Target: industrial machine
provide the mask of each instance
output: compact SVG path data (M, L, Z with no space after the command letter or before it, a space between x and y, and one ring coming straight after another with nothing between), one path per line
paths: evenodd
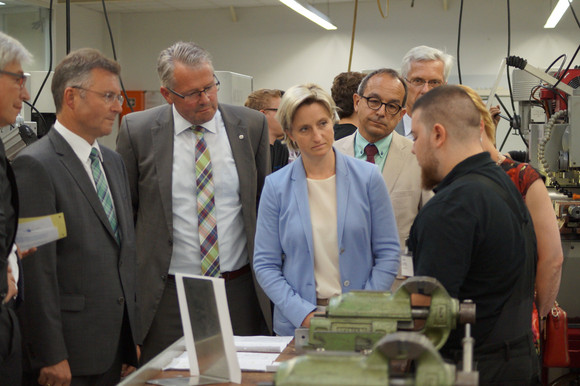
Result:
M6 156L9 160L13 160L18 153L18 152L31 143L37 140L36 122L25 122L21 115L17 115L15 124L0 128L0 136L5 148Z
M466 327L467 335L464 341L464 366L458 371L455 365L444 362L437 350L425 335L409 332L398 332L384 336L378 341L369 355L332 351L313 351L285 362L282 362L275 376L275 385L280 386L325 385L467 385L478 385L478 373L472 370L473 339L469 335L469 327Z
M505 62L513 68L513 99L519 103L520 130L527 140L530 164L542 172L547 177L546 181L558 220L564 255L564 263L558 301L567 312L569 318L580 318L580 303L576 299L578 288L577 279L580 273L580 69L567 69L549 73L532 66L524 59L517 57L508 57Z
M451 298L443 286L435 278L418 276L407 279L394 293L374 291L353 291L331 298L325 313L311 318L310 328L298 328L295 333L295 345L298 353L308 350L358 351L370 350L383 336L400 331L412 331L424 335L436 349L440 349L446 341L451 330L456 328L458 323L475 323L475 303L468 301L461 303L456 299Z

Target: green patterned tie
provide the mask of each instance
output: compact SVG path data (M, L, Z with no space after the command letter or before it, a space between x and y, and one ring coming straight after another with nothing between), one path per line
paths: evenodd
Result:
M217 224L215 211L213 174L210 153L204 138L204 129L200 126L193 126L192 129L197 138L195 154L196 185L198 224L198 228L200 240L201 264L202 275L209 276L218 277L220 273Z
M97 192L97 193L115 236L117 242L120 246L120 235L115 210L108 186L106 178L102 170L97 148L92 148L90 156L91 162L91 169Z

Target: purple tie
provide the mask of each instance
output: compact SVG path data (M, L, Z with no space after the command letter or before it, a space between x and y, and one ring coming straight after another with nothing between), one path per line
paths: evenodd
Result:
M372 144L368 144L364 149L364 153L365 153L367 157L366 161L374 164L375 162L375 156L378 152L376 145Z

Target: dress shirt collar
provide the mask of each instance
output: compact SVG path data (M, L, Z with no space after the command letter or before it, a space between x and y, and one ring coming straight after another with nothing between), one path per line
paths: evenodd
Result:
M378 156L382 159L386 157L392 141L393 132L386 137L374 143L378 150ZM363 157L365 148L370 142L365 139L357 130L355 137L355 143L354 147L355 157Z
M178 135L194 126L182 116L180 114L173 104L172 109L173 113L174 129L175 135ZM216 120L221 118L221 114L218 108L214 116L211 120L200 125L206 130L212 133L217 134L217 124Z
M92 145L88 143L85 139L74 133L68 129L61 123L57 120L54 125L54 129L61 135L73 150L79 159L83 162L88 162L90 154L93 147L97 149L101 163L102 161L102 156L98 142L96 139Z

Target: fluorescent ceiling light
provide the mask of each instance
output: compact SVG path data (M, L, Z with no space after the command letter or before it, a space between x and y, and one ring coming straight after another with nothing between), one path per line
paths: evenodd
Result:
M5 4L5 3L0 1L0 6L4 6Z
M313 7L308 4L304 3L304 4L296 0L279 0L284 4L296 12L307 18L322 27L328 30L335 30L338 28L332 24L328 17Z
M544 28L554 28L558 23L565 12L568 8L570 4L573 0L570 1L570 3L566 0L559 0L559 1L549 17L545 25L544 24Z

